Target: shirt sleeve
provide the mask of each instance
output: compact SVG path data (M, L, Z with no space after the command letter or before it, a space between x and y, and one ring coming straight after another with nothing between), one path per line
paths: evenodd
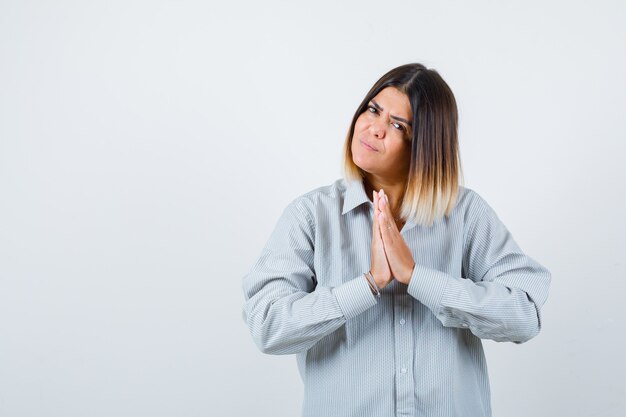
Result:
M243 316L257 345L262 352L274 354L293 354L309 349L321 339L343 325L347 320L360 314L377 303L376 298L372 293L366 280L362 275L355 277L336 287L324 287L317 284L314 268L314 256L315 228L312 220L300 201L296 200L285 209L258 260L243 280L244 299Z
M462 271L465 277L454 277L442 272L416 264L407 291L431 310L445 327L468 328L472 333L481 338L520 343L527 341L539 333L541 326L541 308L547 299L551 275L547 269L522 252L510 233L491 208L478 194L474 194L467 217L468 225L465 237Z

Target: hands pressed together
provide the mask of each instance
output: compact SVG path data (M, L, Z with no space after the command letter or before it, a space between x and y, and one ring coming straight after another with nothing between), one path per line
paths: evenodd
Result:
M374 214L373 219L371 268L370 272L380 290L390 283L394 278L401 283L408 285L415 265L412 254L409 248L397 227L389 205L388 199L383 190L379 192L373 191Z

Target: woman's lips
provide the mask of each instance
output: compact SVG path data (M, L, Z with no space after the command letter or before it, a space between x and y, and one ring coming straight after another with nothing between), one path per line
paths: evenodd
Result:
M378 152L378 150L369 145L365 142L362 140L361 139L361 143L365 148L375 152Z

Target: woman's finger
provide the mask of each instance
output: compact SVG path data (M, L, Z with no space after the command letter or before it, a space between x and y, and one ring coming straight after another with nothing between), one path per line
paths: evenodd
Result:
M398 230L394 220L393 219L393 215L390 208L387 195L381 189L381 195L379 198L379 207L381 212L385 213L386 218L390 220L388 226L391 226L391 229L399 234L399 230Z
M372 238L382 241L379 225L378 219L378 215L380 212L379 208L380 198L379 194L375 191L373 191L374 212L373 219Z
M374 213L377 214L378 209L379 211L378 205L379 207L379 195L374 189L373 191L373 201Z
M379 230L384 244L387 252L389 255L389 250L392 250L394 241L395 241L393 228L396 227L392 220L388 217L384 211L381 211L378 216Z
M372 227L372 236L381 246L383 242L382 235L380 231L380 223L377 217L381 214L380 207L380 203L382 199L379 192L374 191L374 214L373 219L374 219Z
M379 196L378 196L376 191L373 191L373 201L374 213L373 220L376 225L378 220L377 221L378 204Z

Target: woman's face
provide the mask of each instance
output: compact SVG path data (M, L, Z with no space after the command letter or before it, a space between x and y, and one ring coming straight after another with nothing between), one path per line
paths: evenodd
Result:
M406 180L410 161L411 139L412 135L410 123L412 116L410 104L408 98L404 93L393 87L387 87L379 92L368 104L367 108L356 120L351 146L353 160L356 165L367 173L381 177L387 180Z

